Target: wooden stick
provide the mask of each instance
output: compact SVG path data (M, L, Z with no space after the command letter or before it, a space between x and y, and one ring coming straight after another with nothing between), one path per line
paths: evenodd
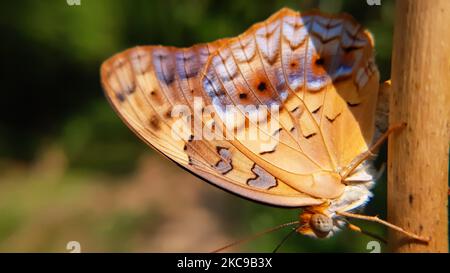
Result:
M450 0L397 0L396 5L393 55L392 60L392 88L390 98L390 123L407 122L407 128L400 133L391 135L388 144L388 209L387 218L390 223L407 228L414 233L432 236L428 245L417 244L413 242L404 242L404 237L395 232L389 233L389 247L392 252L448 252L448 170L450 127Z
M387 227L404 234L405 235L419 242L421 242L427 244L429 241L429 239L422 237L407 231L402 228L392 224L379 218L376 216L369 216L357 214L346 212L336 212L336 214L340 215L345 217L358 219L375 222L387 226ZM358 231L357 229L353 229L353 230Z

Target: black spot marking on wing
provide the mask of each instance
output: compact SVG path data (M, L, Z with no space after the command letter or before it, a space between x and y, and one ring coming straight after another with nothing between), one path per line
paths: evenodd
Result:
M359 103L353 103L347 102L348 106L352 107L356 107L357 106L361 104Z
M160 122L157 116L154 115L150 117L149 122L150 126L155 130L159 130L160 128Z
M339 117L341 113L339 113L333 118L329 118L331 117L326 116L327 120L331 123L333 123L336 119L337 118Z
M316 135L315 131L314 133L312 133L306 136L303 136L307 139L309 139L315 135Z
M265 82L260 82L257 87L258 90L262 92L266 90L267 88L267 86Z

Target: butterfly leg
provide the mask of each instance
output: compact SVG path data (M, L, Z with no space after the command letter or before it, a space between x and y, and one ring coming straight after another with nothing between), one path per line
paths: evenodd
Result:
M347 223L347 228L351 230L352 231L358 232L368 236L372 238L382 242L386 244L388 242L384 238L380 236L364 230L360 228L361 227L355 225L351 223L347 220L345 220Z
M358 232L362 232L362 229L360 227L350 223L348 223L348 227L350 230Z
M424 243L428 243L430 239L422 237L410 232L403 229L403 228L399 227L381 219L376 216L369 216L357 214L346 212L336 212L337 214L348 218L352 218L364 220L374 222L381 224L398 232L402 233L408 237L417 241ZM353 225L352 225L354 229L352 230L358 231L357 229L361 230L360 228Z
M402 122L403 123L398 123L390 126L386 132L382 134L380 138L366 151L356 157L341 173L342 180L345 180L359 165L365 161L370 157L374 155L374 153L387 139L391 134L406 127L406 123Z

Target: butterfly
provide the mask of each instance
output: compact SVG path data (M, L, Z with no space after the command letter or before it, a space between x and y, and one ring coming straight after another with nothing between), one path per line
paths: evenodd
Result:
M239 36L184 48L161 46L138 46L117 54L104 62L101 67L101 80L107 98L118 115L142 140L186 170L219 187L245 198L275 206L303 208L296 231L305 235L322 238L330 237L348 224L347 217L363 217L351 212L361 208L370 200L377 173L369 159L388 134L403 126L394 126L381 136L379 128L386 122L386 110L377 103L387 92L380 92L379 74L374 57L374 37L349 15L329 15L316 11L301 13L284 8L262 22L255 24ZM379 218L368 218L380 222Z

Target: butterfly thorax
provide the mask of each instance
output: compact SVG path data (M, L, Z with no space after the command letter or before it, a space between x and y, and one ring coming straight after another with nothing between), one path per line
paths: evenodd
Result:
M300 226L296 231L304 235L322 238L330 237L342 229L347 223L344 217L341 217L337 212L353 212L356 210L361 210L373 195L370 190L374 186L376 177L377 175L372 167L372 163L368 161L358 168L342 182L347 183L343 193L340 197L326 201L322 204L305 208L299 216L300 222Z

